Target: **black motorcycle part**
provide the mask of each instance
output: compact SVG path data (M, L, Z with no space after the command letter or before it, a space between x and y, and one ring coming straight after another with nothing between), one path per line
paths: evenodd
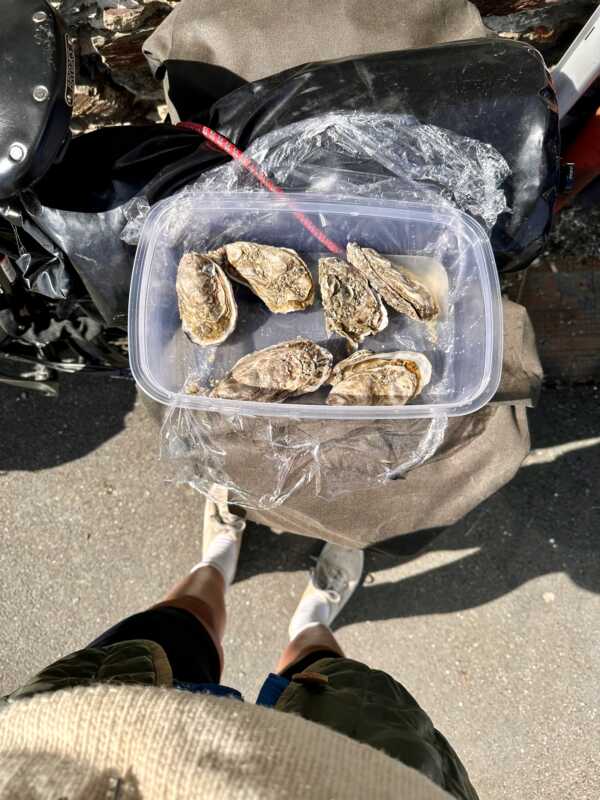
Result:
M75 59L73 47L60 19L45 0L3 0L0 30L0 52L2 56L2 68L0 72L0 96L2 103L0 134L0 198L7 198L32 185L56 162L68 141L75 79Z
M512 172L504 187L511 212L500 216L490 236L500 272L524 268L541 250L549 232L559 180L560 137L557 104L550 76L540 53L528 44L494 38L445 44L423 49L374 55L305 65L239 88L214 103L207 124L227 137L243 149L262 134L321 113L340 111L382 112L413 115L422 123L432 124L493 145L505 158ZM287 186L291 190L302 187Z
M491 144L506 158L512 173L505 185L511 212L499 217L491 236L499 270L507 271L524 267L540 252L550 227L553 204L559 180L559 134L557 109L550 78L540 54L529 45L493 38L442 45L426 49L374 55L305 65L240 87L216 101L210 109L199 109L193 120L207 123L243 148L262 135L288 124L329 111L364 111L411 114L424 121ZM27 203L27 216L66 256L107 324L125 329L132 250L119 239L125 221L124 204L142 191L152 203L168 196L225 159L195 133L165 125L139 127L111 128L80 136L70 144L61 162L54 165L34 189L39 203ZM195 75L205 75L198 65L189 62L181 90L191 101ZM183 75L180 61L170 80ZM292 183L290 190L303 188Z

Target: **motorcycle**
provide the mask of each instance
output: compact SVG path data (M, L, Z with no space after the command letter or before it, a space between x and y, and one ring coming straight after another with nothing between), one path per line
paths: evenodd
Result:
M191 129L166 122L143 126L109 127L74 137L69 132L77 67L76 43L51 5L39 0L7 0L0 46L10 56L0 76L4 110L0 134L0 383L56 395L60 373L100 371L108 375L128 375L127 308L134 247L122 239L122 232L140 196L150 206L187 186L209 170L227 162L228 157ZM165 65L180 118L211 127L243 150L265 134L327 111L365 111L407 115L494 146L507 162L511 172L504 185L510 211L500 215L490 235L500 273L524 269L542 250L550 229L554 203L568 173L560 163L559 113L553 83L541 56L532 46L491 37L425 48L307 64L249 83L228 73L221 86L211 71L211 99L205 90L207 75L201 63ZM285 189L298 190L292 181Z

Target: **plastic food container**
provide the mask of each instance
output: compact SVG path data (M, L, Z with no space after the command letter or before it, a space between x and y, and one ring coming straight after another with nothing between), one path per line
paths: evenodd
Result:
M479 224L460 211L444 206L343 199L320 195L287 195L287 201L276 195L256 193L182 194L155 205L147 218L136 255L131 285L129 315L130 362L133 374L140 388L158 402L185 408L253 416L290 417L298 419L405 419L463 415L476 411L489 401L499 385L502 357L502 322L500 289L493 255L487 236ZM348 354L341 338L327 335L319 291L314 306L307 311L273 315L246 287L234 285L239 311L237 327L224 344L204 349L190 342L181 329L175 286L178 262L185 251L196 250L202 252L236 240L247 240L297 249L316 277L318 258L324 255L323 246L300 224L288 202L326 232L328 238L344 247L351 240L390 256L397 256L436 291L443 310L437 323L418 323L389 309L390 325L377 336L365 339L361 347L375 351L415 350L428 356L433 366L432 381L414 401L404 406L326 406L325 401L329 388L279 404L215 399L183 393L184 384L192 375L207 387L226 373L240 357L250 352L302 335L330 349L336 361Z

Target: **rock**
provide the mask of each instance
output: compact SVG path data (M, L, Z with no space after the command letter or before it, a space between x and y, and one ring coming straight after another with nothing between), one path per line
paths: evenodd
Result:
M140 22L140 18L144 16L147 7L143 6L135 8L111 8L103 10L103 28L110 32L121 33L126 33L135 31Z
M171 3L159 0L155 0L135 8L112 8L104 10L102 35L92 38L92 43L110 72L112 79L138 98L160 101L163 96L162 85L153 76L142 51L143 44L146 39L166 17L171 9Z
M153 101L139 101L129 92L120 87L116 87L109 81L107 82L98 82L94 85L88 84L77 84L75 92L73 114L71 129L76 134L90 131L108 125L129 123L134 124L146 124L150 121L159 121L166 116L166 106L159 106Z
M161 84L154 79L141 50L143 42L170 12L178 0L52 0L53 7L60 13L69 29L76 35L79 53L79 73L76 87L72 131L79 133L105 125L124 124L140 124L163 119L166 112Z
M72 129L81 131L107 124L135 123L161 118L163 97L161 85L154 80L142 52L142 43L173 8L179 0L51 0L51 4L60 12L69 28L77 35L80 52L80 74ZM554 63L570 43L600 0L472 0L482 14L485 24L497 35L530 42L541 50L549 64Z
M563 6L583 5L586 0L471 0L483 16L493 15L496 16L502 16L514 14L518 12L536 10L547 8L551 6Z
M497 35L531 43L541 51L549 65L555 64L599 4L599 0L472 0L481 12L486 26Z

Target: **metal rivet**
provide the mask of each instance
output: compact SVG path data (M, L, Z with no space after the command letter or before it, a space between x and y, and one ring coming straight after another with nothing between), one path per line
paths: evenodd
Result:
M10 147L9 152L9 156L11 160L15 162L19 162L23 161L26 156L27 150L25 146L19 143L13 143Z
M39 85L34 88L33 93L33 97L36 101L41 102L47 100L49 95L49 91L47 87L43 85Z
M40 10L40 11L35 12L32 17L33 21L36 23L40 23L45 22L48 18L48 14L44 11Z

